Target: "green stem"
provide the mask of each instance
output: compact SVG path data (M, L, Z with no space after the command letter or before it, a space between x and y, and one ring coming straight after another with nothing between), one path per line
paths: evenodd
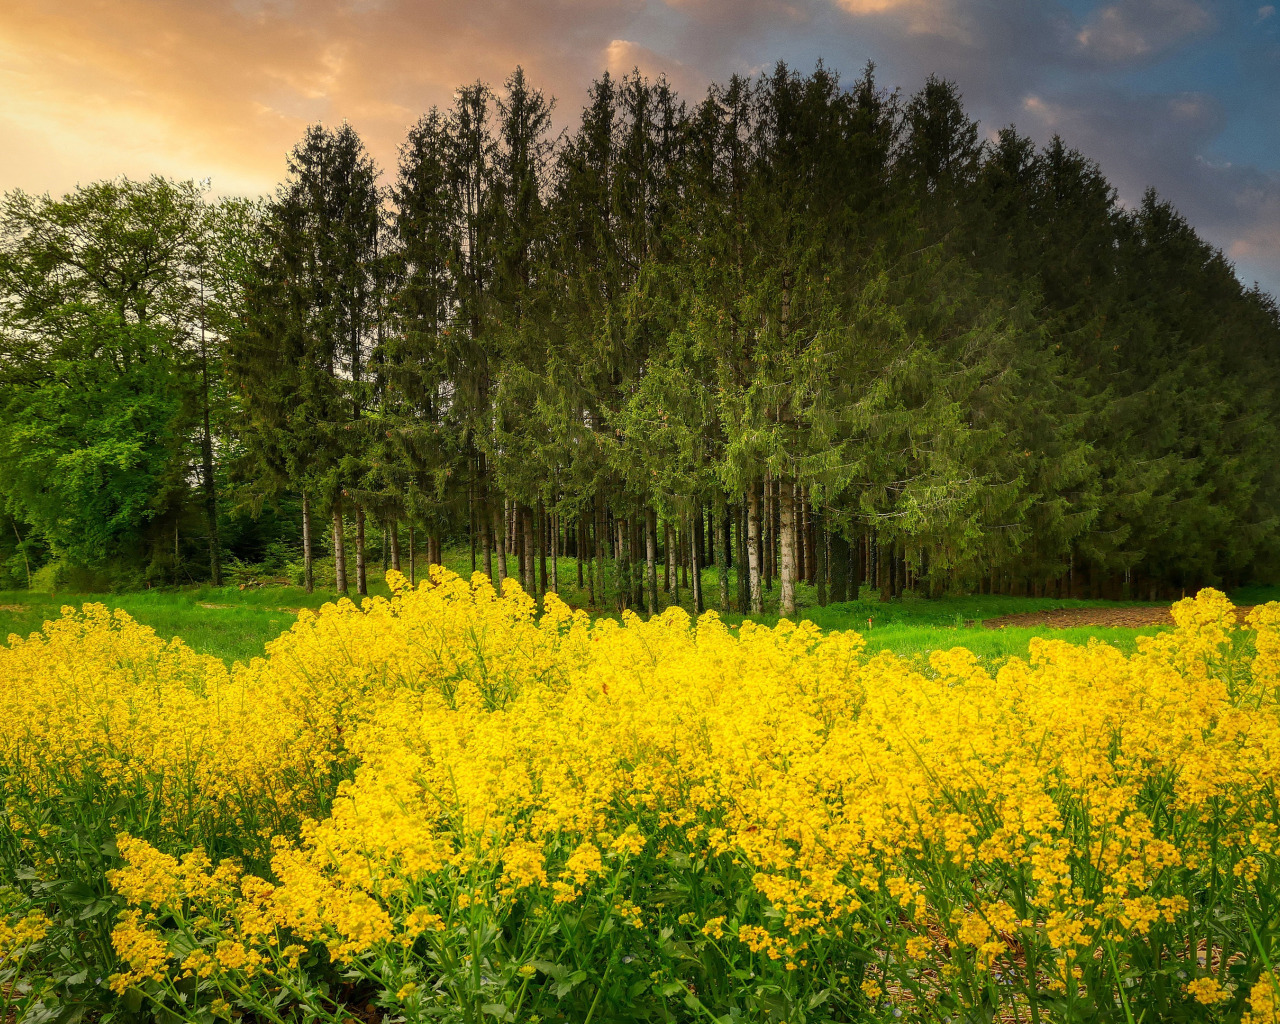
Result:
M1123 982L1119 974L1117 961L1114 952L1113 944L1108 940L1106 944L1117 986L1125 1013L1128 1024L1134 1024L1134 1020L1124 988Z

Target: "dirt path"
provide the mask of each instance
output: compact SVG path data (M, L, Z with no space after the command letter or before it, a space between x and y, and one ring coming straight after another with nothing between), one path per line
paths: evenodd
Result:
M983 627L998 629L1008 626L1013 627L1065 628L1087 626L1137 628L1153 626L1172 625L1173 621L1168 606L1149 607L1075 608L1012 614L984 620ZM1243 623L1253 606L1236 608L1237 621Z

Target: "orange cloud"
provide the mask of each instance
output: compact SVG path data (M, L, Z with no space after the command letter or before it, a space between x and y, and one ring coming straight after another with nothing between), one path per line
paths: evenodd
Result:
M616 77L623 76L636 69L652 80L664 74L672 87L679 94L691 102L696 102L706 90L708 82L704 76L675 59L661 55L635 42L615 38L605 49L603 67Z
M835 0L836 5L855 17L877 16L892 17L900 21L911 35L932 35L946 37L960 43L972 43L971 30L951 0Z
M123 173L140 177L154 172L197 179L211 174L218 192L267 192L284 173L284 156L308 122L349 120L384 167L391 167L408 125L433 104L448 104L457 85L479 78L498 86L518 62L546 92L562 97L572 117L591 78L602 69L619 19L631 10L631 0L556 0L538 5L461 5L442 0L316 0L307 4L278 0L116 0L72 0L57 5L31 0L9 0L0 19L0 188L62 191L79 182Z

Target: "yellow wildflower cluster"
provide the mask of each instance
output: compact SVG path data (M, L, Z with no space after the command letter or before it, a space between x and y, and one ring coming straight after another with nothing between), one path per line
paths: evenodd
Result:
M541 614L511 580L499 595L481 575L468 582L436 567L418 589L391 573L393 596L307 613L258 660L230 671L98 608L72 614L0 655L0 758L27 781L22 806L90 771L128 794L146 793L162 824L139 827L136 809L118 814L120 866L109 877L129 908L116 926L117 990L139 988L181 1015L217 1000L271 1017L285 992L316 1015L339 977L410 1018L621 1019L643 1005L672 1020L739 1013L758 1020L846 1019L887 1001L912 1020L1002 1005L1015 1015L1134 1003L1241 1015L1251 986L1254 1021L1268 1019L1262 960L1250 929L1265 930L1258 892L1280 869L1280 605L1259 608L1242 630L1224 596L1210 590L1174 606L1176 629L1143 641L1137 654L1042 639L994 672L965 650L935 653L926 668L887 654L869 656L856 633L823 633L808 623L727 628L714 613L591 621L549 594ZM29 854L42 849L34 814L17 812L13 827ZM1198 957L1210 921L1214 958ZM234 847L236 829L259 837Z
M0 962L15 960L32 944L38 942L46 936L49 926L49 920L42 911L31 911L12 920L0 918Z

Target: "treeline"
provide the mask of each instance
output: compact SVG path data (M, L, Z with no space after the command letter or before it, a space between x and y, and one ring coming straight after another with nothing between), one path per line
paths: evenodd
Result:
M776 579L782 613L794 611L796 582L808 579L821 601L843 599L867 581L888 594L958 591L1146 597L1275 577L1279 550L1280 313L1272 296L1242 287L1227 260L1153 193L1126 211L1095 164L1057 139L1040 150L1010 127L984 141L952 84L932 78L909 98L880 88L870 68L848 88L822 65L806 77L781 66L757 79L735 78L692 103L638 74L595 81L573 132L554 133L551 102L517 70L498 92L476 83L411 128L389 185L350 126L311 128L290 155L288 178L269 201L205 203L198 188L159 180L91 185L59 200L9 194L0 228L2 326L0 480L13 532L7 565L113 566L151 580L219 576L221 551L301 550L310 586L313 555L332 552L338 588L364 591L369 547L399 564L407 530L433 559L444 544L470 544L477 567L500 578L511 554L528 591L558 586L556 554L574 554L591 600L659 606L658 563L685 564L695 604L757 610ZM699 591L705 565L716 564L719 594Z

